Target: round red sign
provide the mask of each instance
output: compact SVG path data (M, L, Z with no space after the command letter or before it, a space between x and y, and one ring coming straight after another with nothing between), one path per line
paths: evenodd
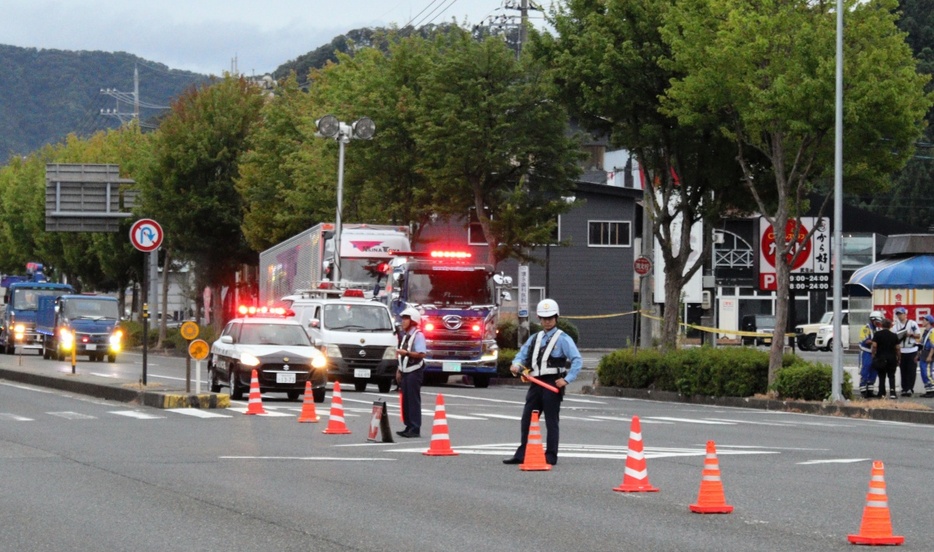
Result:
M810 230L803 225L798 226L798 233L795 237L795 228L797 225L795 220L789 220L786 225L785 242L790 242L793 238L798 242L798 246L801 250L796 259L794 265L790 267L792 271L801 267L808 261L811 251L811 244L810 240L804 240ZM760 245L763 257L770 266L775 267L775 253L777 246L773 228L769 226L763 234ZM792 257L789 255L785 257L790 262Z
M163 231L161 225L157 222L151 219L140 219L133 224L130 230L130 237L132 245L137 249L143 252L152 252L159 248L163 240Z
M637 258L634 262L634 270L638 275L643 276L649 273L652 268L652 264L651 260L644 256Z

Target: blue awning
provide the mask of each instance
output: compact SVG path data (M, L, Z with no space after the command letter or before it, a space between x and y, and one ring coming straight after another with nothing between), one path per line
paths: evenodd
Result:
M916 255L910 257L890 259L885 259L862 268L853 273L847 284L851 295L864 295L871 294L874 289L911 289L934 288L934 255Z

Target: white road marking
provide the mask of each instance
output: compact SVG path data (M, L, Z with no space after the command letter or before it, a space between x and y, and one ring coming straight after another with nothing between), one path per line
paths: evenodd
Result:
M647 420L658 420L665 421L689 423L709 425L736 425L735 423L710 420L691 419L670 417L654 417L643 418Z
M374 458L346 457L302 457L280 456L220 456L219 459L246 460L294 460L317 461L339 461L343 462L356 461L396 461L392 458Z
M258 416L275 417L294 417L294 414L288 413L279 412L273 409L268 408L264 408L266 414L258 414ZM227 410L241 414L245 414L247 407L236 407L230 406Z
M570 397L566 395L564 399L563 398L564 402L586 403L591 404L596 404L605 405L608 404L604 401L598 401L586 399L582 399Z
M174 409L166 409L166 411L199 418L230 418L232 416L211 411L212 410L206 410L195 408L178 408Z
M85 420L96 419L96 416L87 415L75 412L67 411L62 412L47 412L47 414L72 420Z
M34 419L16 415L11 413L0 413L0 420L9 421L34 421Z
M628 447L620 447L572 444L566 445L562 444L559 448L559 457L624 460L628 453ZM706 457L706 447L700 447L694 448L681 448L647 447L644 450L645 457L651 459L677 457ZM509 444L481 445L452 447L456 452L466 455L505 455L514 453L518 443ZM763 450L735 451L726 451L722 453L717 452L724 455L781 454L777 451ZM424 452L425 447L407 447L388 450L387 452L416 453Z
M855 458L853 459L838 459L816 460L802 462L798 462L797 465L807 465L830 464L843 464L863 462L872 460L868 458Z
M152 414L146 412L136 411L111 411L108 413L113 414L143 420L159 419L163 419L166 417Z
M515 416L495 414L482 414L489 418L502 419L516 421L521 421L521 416ZM481 414L473 414L478 416Z

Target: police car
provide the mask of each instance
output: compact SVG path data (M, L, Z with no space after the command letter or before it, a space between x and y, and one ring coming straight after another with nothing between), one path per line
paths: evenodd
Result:
M290 400L298 400L304 393L306 382L311 381L314 401L320 403L324 401L327 381L327 358L312 342L300 323L293 319L284 317L282 312L271 313L240 308L240 312L252 314L231 320L224 329L220 337L212 344L208 367L208 374L212 392L219 392L222 386L228 386L231 399L241 400L250 388L252 371L256 369L261 392L284 392Z

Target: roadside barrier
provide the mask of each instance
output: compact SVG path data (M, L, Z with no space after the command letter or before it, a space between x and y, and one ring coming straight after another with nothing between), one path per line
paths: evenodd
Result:
M689 505L690 512L708 514L712 513L723 514L731 513L734 507L726 503L714 441L708 441L697 503Z
M311 384L311 381L306 381L306 385L303 400L302 410L298 419L298 422L303 423L317 423L319 418L316 412Z
M455 456L459 454L453 450L451 446L443 395L438 393L437 397L430 446L423 454L429 456Z
M859 533L848 535L848 541L853 544L866 545L901 545L905 540L903 536L894 536L893 532L884 479L884 464L880 461L874 461L872 466L871 477Z
M519 469L525 471L547 471L553 467L547 463L545 457L539 423L539 413L533 410L529 431L524 460Z
M350 434L351 432L347 427L345 423L340 386L339 382L334 382L329 420L327 427L323 432L325 434Z
M612 490L619 492L658 492L659 489L651 485L649 481L641 431L641 424L638 416L632 417L629 441L623 480L621 484Z
M248 407L244 414L250 415L267 414L262 403L260 387L259 386L257 370L252 370L250 387L248 399Z

